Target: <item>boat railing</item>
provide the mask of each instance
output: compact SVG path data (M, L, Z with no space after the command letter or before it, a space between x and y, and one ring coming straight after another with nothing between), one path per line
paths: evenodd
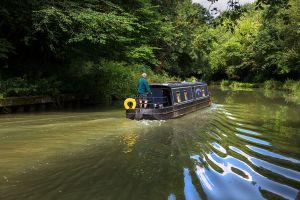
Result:
M148 106L146 107L152 108L150 107L157 108L162 108L165 104L169 104L171 102L169 102L167 97L155 97L150 96L146 97L135 97L136 102L138 107L142 107L141 105L145 104L146 99L147 100L147 104ZM141 101L142 103L139 102Z

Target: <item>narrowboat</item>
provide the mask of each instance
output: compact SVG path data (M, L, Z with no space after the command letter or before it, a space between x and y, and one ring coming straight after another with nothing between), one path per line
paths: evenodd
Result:
M133 120L140 120L144 119L151 120L165 120L180 117L188 113L196 111L202 108L207 107L211 105L211 97L206 84L202 82L177 82L173 83L151 84L150 86L152 93L146 97L142 97L144 101L141 101L142 99L138 97L126 99L124 103L126 110L126 117ZM147 99L147 106L145 109L143 104Z

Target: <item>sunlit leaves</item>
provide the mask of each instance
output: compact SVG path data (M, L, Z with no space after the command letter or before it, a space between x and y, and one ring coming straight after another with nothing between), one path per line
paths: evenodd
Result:
M210 63L213 74L221 73L226 75L227 78L241 80L252 81L261 81L272 78L295 76L299 74L300 66L300 49L299 21L300 18L299 13L300 6L297 0L291 0L289 11L284 7L280 7L276 4L278 10L270 17L265 16L270 12L269 8L262 10L253 10L253 6L246 6L247 11L244 16L237 20L235 26L232 27L232 31L225 31L224 26L217 26L216 31L216 42L213 43L213 50L209 56ZM228 18L224 18L223 24L232 23ZM289 23L281 16L288 15ZM274 4L269 6L276 6ZM222 31L226 32L223 34Z
M35 19L35 27L36 31L46 33L51 41L57 42L57 37L61 36L61 33L64 32L68 33L69 38L65 41L72 43L76 42L89 41L96 44L105 44L109 40L113 40L117 42L129 41L125 36L128 32L132 32L134 29L133 27L135 18L133 16L125 15L118 15L112 12L110 13L103 13L89 9L72 10L64 11L54 7L50 7L36 12Z
M75 32L70 38L69 42L74 42L89 41L96 44L104 44L108 41L123 42L130 41L130 39L125 37L130 32L134 32L134 22L135 18L132 16L120 16L115 13L101 13L88 9L84 9L86 10L75 11L69 14L72 20Z
M142 63L152 64L154 65L158 64L158 61L155 56L154 51L156 48L158 51L158 48L151 47L146 45L142 45L142 46L134 48L127 53L128 58L130 58L133 62Z

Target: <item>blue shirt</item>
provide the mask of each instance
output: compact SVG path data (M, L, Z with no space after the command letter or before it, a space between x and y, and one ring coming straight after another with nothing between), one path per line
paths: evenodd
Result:
M138 94L142 94L149 93L151 92L148 82L144 77L141 77L138 81Z

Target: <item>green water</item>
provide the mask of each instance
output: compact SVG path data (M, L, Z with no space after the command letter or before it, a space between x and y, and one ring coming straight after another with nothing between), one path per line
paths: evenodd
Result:
M125 114L123 108L92 108L73 111L0 115L0 199L10 200L21 199L67 199L140 200L223 199L227 200L280 199L294 199L299 195L300 179L300 106L292 102L287 102L282 93L275 92L267 93L261 90L247 91L223 91L215 88L211 90L214 104L209 108L187 115L181 118L167 121L133 121L125 119Z

